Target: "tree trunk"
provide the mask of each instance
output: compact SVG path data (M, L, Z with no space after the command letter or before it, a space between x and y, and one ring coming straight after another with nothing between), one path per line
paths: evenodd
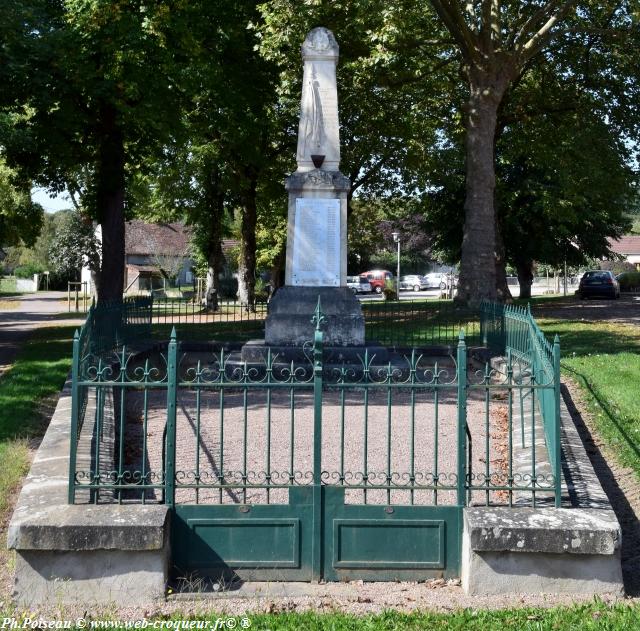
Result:
M507 73L494 72L493 78L489 72L475 68L469 71L470 97L467 105L466 136L466 182L465 217L461 255L460 276L458 286L457 301L468 304L476 304L483 299L495 300L497 296L496 287L496 222L494 206L495 176L494 151L494 138L496 130L497 110L508 83Z
M208 205L210 209L210 223L208 233L207 256L208 265L206 281L205 303L207 310L217 311L219 307L220 275L223 269L224 255L222 249L222 241L224 206L224 193L220 190L217 169L213 169L210 176L207 189Z
M249 184L245 189L241 197L241 226L240 253L238 271L238 291L240 303L248 310L255 310L255 286L256 264L256 234L257 212L256 198L257 192L257 175L251 170L247 169Z
M96 297L100 295L100 271L98 270L90 269L91 283L93 288L92 295Z
M270 297L272 297L279 288L284 285L284 271L286 259L286 249L283 248L281 253L274 259L274 264L271 270L270 277L271 290L270 291Z
M531 290L534 276L533 275L533 261L529 259L524 260L516 260L516 268L520 292L519 297L522 299L531 299Z
M496 254L495 258L496 272L496 293L498 301L502 302L511 301L512 297L507 281L506 268L505 249L498 208L496 204Z
M124 205L125 199L125 155L123 137L117 123L115 109L110 106L104 106L101 113L101 125L102 137L97 174L97 205L98 215L102 230L102 256L98 294L98 302L115 300L121 302L124 286L125 244Z

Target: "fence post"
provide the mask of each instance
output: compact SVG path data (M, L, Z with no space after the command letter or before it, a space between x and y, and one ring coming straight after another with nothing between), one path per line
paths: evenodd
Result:
M487 312L487 302L483 299L480 304L480 323L481 339L481 343L484 348L487 348L488 341L487 326L488 315Z
M167 374L167 381L168 385L167 394L167 424L166 447L165 476L165 503L172 507L175 505L175 468L176 446L176 424L177 402L177 344L175 327L173 327L168 347Z
M561 422L560 405L561 390L560 371L560 341L557 333L554 339L553 350L554 388L555 403L553 433L554 431L554 443L553 447L554 459L554 464L555 506L560 508L561 502L561 437L560 426Z
M457 450L458 454L457 463L457 502L458 506L465 506L466 468L466 409L467 387L467 351L464 336L464 332L460 330L457 352L457 368L458 394L457 408L458 412L457 443Z
M314 432L313 437L314 441L313 462L313 532L311 580L318 583L322 577L322 488L321 484L322 466L321 460L322 456L322 401L323 379L323 333L321 328L325 321L325 317L321 309L321 302L319 297L315 313L311 321L315 326L313 354L314 360L313 366L314 374Z
M78 383L79 379L80 349L80 335L78 330L76 330L73 339L72 362L71 407L70 453L69 466L68 499L68 504L74 504L75 500L75 484L77 445L79 421L79 388Z

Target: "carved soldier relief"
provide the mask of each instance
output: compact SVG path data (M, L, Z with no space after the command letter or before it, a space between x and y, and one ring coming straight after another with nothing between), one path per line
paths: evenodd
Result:
M318 27L309 33L302 46L302 52L304 63L303 82L297 156L298 171L307 171L315 168L311 156L324 156L321 168L328 171L338 171L340 155L339 146L337 88L336 85L336 66L338 59L338 46L332 33L324 27Z

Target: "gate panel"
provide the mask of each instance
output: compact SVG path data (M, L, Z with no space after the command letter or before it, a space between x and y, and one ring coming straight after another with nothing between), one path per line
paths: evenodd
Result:
M289 489L290 503L286 505L176 505L172 525L172 556L178 578L195 573L228 582L236 580L311 581L312 520L313 514L311 487Z
M169 379L167 431L167 494L176 518L172 528L173 562L179 574L195 573L228 581L411 580L458 575L460 560L461 519L465 479L464 410L465 378L461 387L456 378L466 360L462 340L455 360L452 356L444 366L414 353L401 365L374 366L366 351L359 367L323 367L321 315L318 309L312 361L303 369L276 364L269 353L265 368L228 365L221 357L205 370L200 362L191 370L192 378ZM439 436L449 436L448 461L441 462ZM176 350L173 344L169 348L169 371L175 373ZM185 395L191 392L194 414L188 414ZM176 463L176 445L182 437L190 447L181 446ZM178 407L177 387L184 391ZM441 406L446 406L449 414L441 416ZM284 503L282 493L288 493L289 504Z
M452 577L459 575L462 508L455 506L404 506L356 505L344 503L344 488L326 487L324 506L324 577L326 581L363 580L387 581L406 580L423 580L430 577Z

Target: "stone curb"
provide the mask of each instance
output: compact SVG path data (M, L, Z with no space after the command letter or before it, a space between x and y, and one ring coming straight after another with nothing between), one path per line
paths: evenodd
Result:
M19 605L32 606L48 603L127 604L156 601L163 598L168 574L169 544L169 510L165 505L67 504L69 460L71 395L70 381L67 381L21 492L8 529L7 546L17 553L14 597Z
M557 508L546 507L540 508L519 508L497 507L495 508L470 508L465 511L465 527L468 531L471 548L475 551L499 551L613 555L620 545L620 527L612 510Z
M562 464L563 474L562 507L543 506L533 507L471 507L464 509L464 527L462 549L462 583L466 593L476 595L523 592L602 594L624 592L620 559L621 529L615 514L600 484L563 398L561 402Z

